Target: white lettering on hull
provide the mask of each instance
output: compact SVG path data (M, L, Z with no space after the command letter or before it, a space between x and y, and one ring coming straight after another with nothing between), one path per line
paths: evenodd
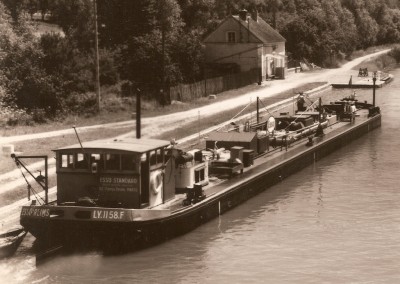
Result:
M125 213L124 211L114 210L106 210L102 209L104 210L94 210L92 213L92 219L105 220L123 220L125 215Z
M23 207L21 211L21 216L28 216L35 217L46 218L50 217L50 212L48 208L43 208L27 207Z

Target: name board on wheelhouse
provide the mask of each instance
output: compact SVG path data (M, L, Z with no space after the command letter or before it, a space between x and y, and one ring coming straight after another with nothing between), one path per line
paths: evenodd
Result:
M140 175L129 175L99 175L99 200L105 205L112 207L122 205L134 208L139 205L140 181Z

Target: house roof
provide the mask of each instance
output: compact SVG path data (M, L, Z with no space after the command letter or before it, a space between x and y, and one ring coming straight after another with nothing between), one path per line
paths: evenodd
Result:
M243 28L247 30L255 37L261 41L259 42L265 43L286 42L286 40L279 32L274 29L266 22L261 18L257 16L257 22L250 17L247 18L248 22L240 19L238 15L231 15L221 22L217 28L210 34L204 39L204 42L209 42L208 38L209 39L213 33L217 31L226 21L233 19L239 23Z
M279 42L286 42L286 40L279 32L274 29L266 22L261 18L257 17L257 21L253 20L252 17L248 17L248 22L241 20L240 20L239 16L235 15L236 16L232 16L235 20L239 22L244 28L249 29L250 33L251 33L258 38L264 43Z

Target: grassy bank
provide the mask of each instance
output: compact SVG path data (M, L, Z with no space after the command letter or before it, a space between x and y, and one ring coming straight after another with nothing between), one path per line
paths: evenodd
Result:
M392 55L390 51L389 53L385 54L375 57L370 60L365 61L352 68L354 70L359 70L359 68L367 68L369 72L380 71L387 72L397 67L399 65L398 64L396 60ZM398 44L391 44L393 45L389 45L380 47L370 48L363 52L359 51L354 55L358 57L376 52L380 50L388 49L388 48L397 49L400 47Z

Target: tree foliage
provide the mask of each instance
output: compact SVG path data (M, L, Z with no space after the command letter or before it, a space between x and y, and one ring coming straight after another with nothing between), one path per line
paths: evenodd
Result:
M57 92L53 81L53 77L46 73L42 65L43 53L39 46L38 41L32 36L32 31L23 20L16 21L10 18L6 12L5 6L0 3L0 44L1 48L0 65L0 85L3 91L0 100L10 105L15 105L21 108L29 109L40 108L46 108L50 113L54 113L57 107Z
M400 41L400 2L395 0L169 0L96 0L99 45L100 49L100 80L102 85L118 83L121 79L130 81L151 94L157 94L159 89L171 84L193 82L202 78L204 59L202 40L211 32L229 15L236 14L242 9L257 10L260 16L276 28L286 39L286 49L292 59L301 60L305 58L319 65L328 66L332 64L332 58L339 54L349 54L356 49L365 48L377 44L395 43ZM60 110L78 109L72 106L78 103L90 108L95 102L90 94L94 91L95 69L95 24L94 0L0 0L0 103L15 104L28 110L43 109L52 114ZM62 28L64 35L47 34L38 38L33 36L33 29L29 22L34 13L50 15L50 21Z

